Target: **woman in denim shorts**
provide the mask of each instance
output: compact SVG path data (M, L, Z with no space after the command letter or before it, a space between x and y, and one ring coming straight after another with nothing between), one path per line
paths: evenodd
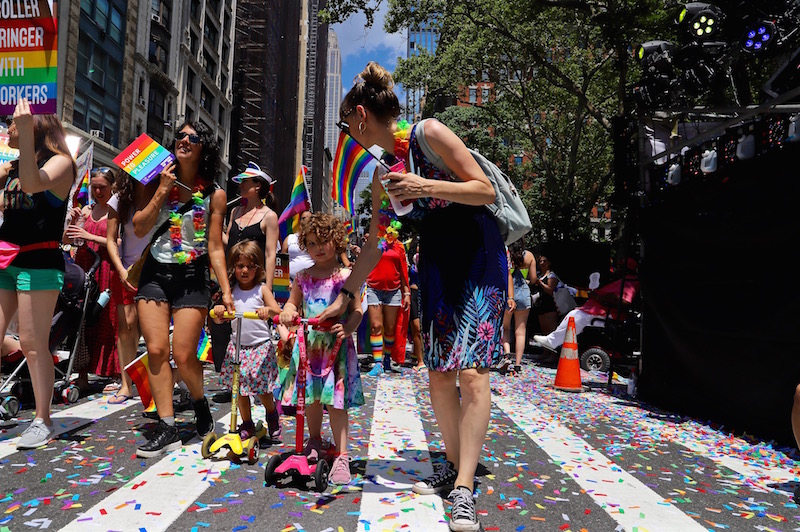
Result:
M4 219L0 232L3 260L0 269L0 329L4 334L11 316L18 312L20 343L29 367L35 399L36 417L20 438L16 448L27 449L43 446L54 434L50 413L54 382L54 366L49 347L50 327L58 296L63 285L65 264L60 246L70 190L77 177L77 169L68 149L63 128L56 115L32 115L29 103L24 97L17 103L13 118L8 128L9 146L20 150L19 160L0 168L0 180L4 185L0 198Z
M388 231L385 237L385 249L379 261L366 280L366 291L370 332L369 342L373 357L373 366L368 375L376 376L391 371L391 354L394 347L399 308L408 309L411 303L411 294L408 282L408 271L406 254L403 244L398 242L394 233Z
M205 322L209 301L209 267L213 269L220 287L223 305L232 313L233 305L227 274L222 234L223 221L226 215L226 193L220 189L209 192L208 187L213 187L219 164L219 149L210 128L198 123L186 123L178 129L174 145L176 162L162 171L153 196L145 208L135 214L133 220L135 233L140 237L169 218L171 224L168 230L161 234L149 248L149 253L142 270L136 299L140 327L145 340L149 356L148 374L160 421L152 439L137 449L137 455L145 458L158 456L181 447L181 440L175 424L172 398L173 378L170 363L170 320L173 324L172 354L181 376L191 393L195 414L196 430L201 437L213 430L214 424L203 388L203 371L196 355L200 334ZM177 211L188 201L194 202L193 208L181 215Z

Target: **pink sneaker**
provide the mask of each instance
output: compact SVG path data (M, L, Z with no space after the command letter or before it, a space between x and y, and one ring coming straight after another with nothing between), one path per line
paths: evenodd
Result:
M303 454L307 457L309 461L317 461L322 454L322 449L323 443L321 438L316 438L310 437L306 442L303 450Z
M329 483L336 485L346 485L351 482L350 465L350 457L345 454L340 454L333 462L329 476Z

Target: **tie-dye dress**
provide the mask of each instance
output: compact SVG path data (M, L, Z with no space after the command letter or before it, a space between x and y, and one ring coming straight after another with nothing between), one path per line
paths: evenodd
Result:
M508 266L505 246L494 218L484 206L469 206L435 198L416 199L409 217L418 220L419 234L419 280L421 331L424 344L424 362L430 370L444 372L472 368L488 368L497 362L502 354L502 322L508 286ZM458 180L426 158L419 146L415 126L411 133L409 155L413 160L416 173L428 179L454 181ZM444 166L440 158L437 165Z
M335 335L329 332L306 330L306 353L310 369L306 376L306 404L318 401L323 404L339 409L343 409L364 405L364 400L355 345L351 337L342 343L338 353L331 353L335 343ZM335 300L350 273L349 269L341 268L330 277L319 279L311 277L305 270L296 275L294 282L299 284L303 294L303 316L311 318L318 315ZM299 361L299 344L295 341L291 362L279 370L276 393L283 405L297 405L297 380ZM326 374L324 369L332 364L332 369ZM347 320L346 314L342 319Z

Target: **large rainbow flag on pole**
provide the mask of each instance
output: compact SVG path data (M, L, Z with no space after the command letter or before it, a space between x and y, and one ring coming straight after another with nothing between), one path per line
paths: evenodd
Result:
M304 166L300 166L302 167L295 180L288 205L281 214L279 218L280 241L282 242L288 234L295 232L299 224L299 215L303 212L311 209L311 205L305 181L305 175L308 169Z
M354 191L360 174L371 160L372 156L351 137L344 132L340 132L335 156L334 156L332 177L333 179L332 198L351 214L354 214Z

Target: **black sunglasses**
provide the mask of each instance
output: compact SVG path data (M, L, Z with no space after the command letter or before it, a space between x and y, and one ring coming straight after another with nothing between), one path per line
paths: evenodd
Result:
M193 144L200 144L201 140L200 136L195 134L189 134L185 132L178 132L175 137L176 141L180 141L188 137L189 142Z

